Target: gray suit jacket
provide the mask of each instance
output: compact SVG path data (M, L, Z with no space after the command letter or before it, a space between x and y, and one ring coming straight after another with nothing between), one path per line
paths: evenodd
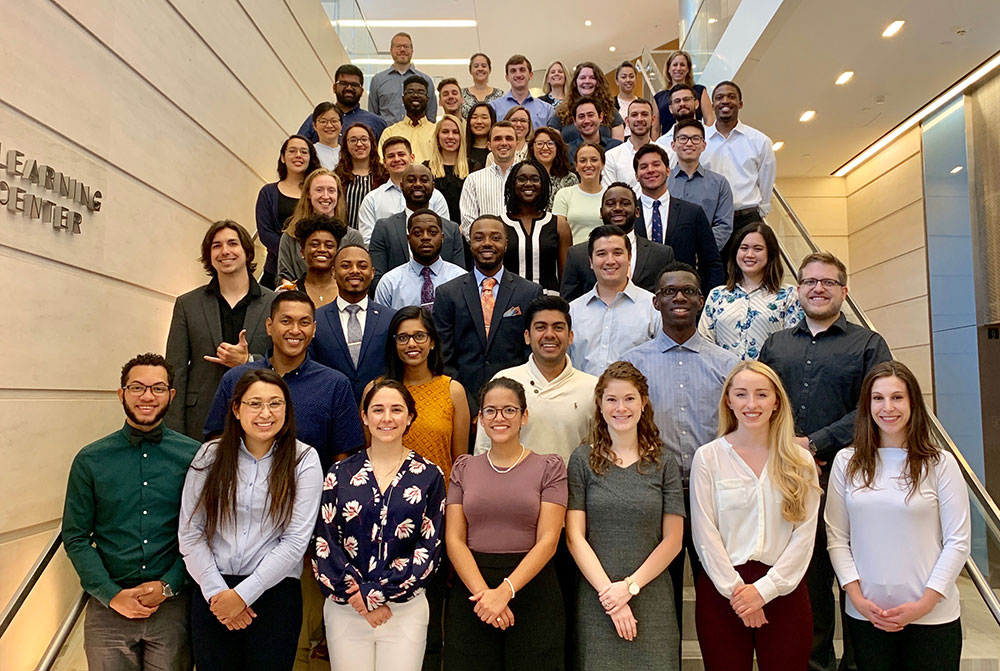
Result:
M215 356L218 346L222 341L222 326L217 296L206 285L180 296L176 299L166 345L166 358L174 369L174 388L178 391L166 417L167 427L202 441L202 432L218 386L228 367L204 360L205 355ZM263 356L272 345L265 327L274 293L261 286L262 296L251 301L247 308L243 326L251 355Z
M394 268L405 264L411 259L406 229L407 220L405 211L377 221L374 227L369 246L375 273L371 288L373 293L382 275ZM444 239L441 252L441 258L462 268L466 268L462 234L458 225L448 220L443 220L443 229Z

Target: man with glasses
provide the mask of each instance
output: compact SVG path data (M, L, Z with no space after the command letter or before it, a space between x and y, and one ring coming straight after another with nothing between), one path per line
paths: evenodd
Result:
M433 122L437 116L437 102L431 77L413 67L411 61L413 53L412 37L404 32L399 32L391 38L390 52L393 62L387 69L374 75L372 79L368 102L368 108L371 113L381 116L387 124L393 124L403 119L406 114L402 94L406 78L413 75L421 77L427 83L428 99L426 110L426 117Z
M727 375L740 360L737 356L702 338L697 332L697 317L704 304L698 273L689 264L674 262L661 271L652 303L661 316L661 329L654 339L626 353L622 358L636 366L647 378L654 418L664 443L677 459L682 475L685 506L690 520L689 479L692 459L696 450L717 437L719 401ZM695 576L700 570L700 563L693 543L689 524L685 524L684 547L669 567L674 593L676 613L682 613L684 561L685 548Z
M417 75L411 75L406 77L403 83L403 104L406 114L401 120L389 126L386 130L385 137L405 137L410 143L415 163L421 163L430 160L433 150L435 123L427 117L427 106L431 89L423 78Z
M710 222L717 247L721 251L730 238L733 227L733 196L728 181L722 176L700 165L699 160L704 148L704 127L700 122L692 118L679 120L673 125L671 146L678 160L677 166L671 170L667 183L668 191L672 197L699 205ZM728 260L723 256L722 260L724 267Z
M163 426L163 419L176 394L173 367L160 355L148 353L136 356L123 366L117 394L126 416L123 428L83 448L74 458L68 480L62 526L62 541L84 589L89 595L84 634L84 647L89 668L95 671L117 671L123 669L191 669L188 616L189 584L177 540L181 493L189 464L199 448L199 442Z
M360 68L348 63L338 67L335 73L335 82L333 88L335 99L335 104L342 113L342 129L348 129L352 124L361 123L367 125L373 132L378 142L387 125L386 121L379 116L361 108L360 102L364 92L364 75ZM315 144L319 140L310 114L303 123L298 132Z
M607 185L616 182L624 182L638 193L639 185L633 165L633 159L637 150L650 142L650 134L652 129L654 109L652 103L642 98L638 98L630 102L627 111L626 121L630 134L625 142L608 150L605 156L605 167L602 173L602 184Z
M770 335L762 347L759 360L772 367L781 379L790 400L798 443L812 452L820 471L820 484L824 491L820 511L822 517L831 464L838 451L852 443L862 381L872 367L892 358L884 339L876 332L847 321L841 309L847 295L846 266L830 252L816 252L805 257L799 267L798 299L806 317L797 326ZM833 643L836 611L832 589L835 576L828 553L825 525L817 527L815 547L806 577L813 613L813 649L809 668L834 671L837 667ZM846 625L843 629L844 653L839 669L854 668L851 643ZM840 589L840 602L842 623L847 595Z
M659 146L666 151L669 156L669 165L671 169L675 168L677 163L677 157L672 147L674 127L680 121L690 119L696 119L696 113L699 108L697 93L694 88L686 84L677 84L667 92L668 109L674 120L674 124L658 137L655 142Z

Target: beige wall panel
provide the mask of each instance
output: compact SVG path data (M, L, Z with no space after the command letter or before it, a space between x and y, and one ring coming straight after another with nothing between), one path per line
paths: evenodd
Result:
M849 248L847 236L813 236L813 241L820 250L832 252L845 264L850 272L852 267L850 263ZM795 260L800 262L800 259Z
M849 287L862 309L868 312L884 306L897 303L927 294L926 275L927 271L924 250L920 249L890 260L876 266L849 275Z
M878 332L882 334L891 348L911 347L918 345L929 345L930 341L929 312L928 297L926 295L880 308L866 311L867 315Z
M839 177L789 177L776 179L776 187L784 198L804 197L813 197L842 198L846 197L846 185L845 178Z
M925 247L925 234L923 200L918 200L889 215L883 219L858 231L850 236L850 250L853 264L852 273L868 268L905 253Z
M895 359L903 363L912 370L919 383L926 402L928 396L933 396L932 360L930 344L911 347L893 349L893 355Z
M328 72L331 80L338 65L351 61L321 4L313 0L285 0L285 4L296 18L299 25Z
M852 195L857 191L915 154L919 153L921 148L921 137L919 128L915 128L899 138L874 157L857 168L845 177L846 181L846 192L848 196Z
M4 328L0 340L0 351L8 353L3 368L2 387L18 389L116 389L121 365L137 353L146 351L163 352L173 305L172 298L148 292L96 275L0 249L0 287L32 287L31 291L8 292L4 300L5 313L19 316L18 328ZM15 432L5 432L3 436L17 437L19 449L23 449L22 436Z
M0 543L0 603L7 604L22 580L30 569L37 557L43 550L47 542L59 528L58 521L51 521L32 529L28 529L21 533L4 536Z
M809 233L813 236L847 235L847 203L845 197L791 197L786 199Z
M847 207L849 234L853 234L865 227L880 220L904 207L922 199L922 172L920 155L915 155L894 168L878 179L847 197Z

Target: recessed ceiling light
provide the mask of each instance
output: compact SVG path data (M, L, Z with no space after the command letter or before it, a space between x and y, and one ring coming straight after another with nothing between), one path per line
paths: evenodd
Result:
M584 25L588 27L589 27L592 25L592 21L590 20L585 20Z
M718 19L713 17L711 19L710 17L707 21L708 24L716 24L718 21Z
M887 38L893 37L898 33L905 23L905 20L895 20L886 27L882 34L882 37Z
M778 141L773 143L772 148L773 151L778 151L782 149L785 143L782 141Z
M609 52L614 52L616 51L616 47L612 45L613 46L609 46Z
M816 113L814 110L806 110L799 118L799 122L807 122L811 120L815 117Z
M950 172L952 174L956 174L960 173L963 169L963 165L958 165L953 168Z
M361 19L330 20L334 26L349 27L392 28L468 28L477 26L477 21L473 19L373 19L366 20Z
M839 75L835 81L835 85L843 85L847 83L852 79L854 75L854 71L845 71Z

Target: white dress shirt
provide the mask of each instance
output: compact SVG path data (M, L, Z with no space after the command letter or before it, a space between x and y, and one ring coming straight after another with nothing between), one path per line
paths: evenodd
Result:
M661 244L666 244L664 240L667 232L667 222L670 199L669 191L665 191L659 198L655 199L644 194L639 195L640 205L642 209L643 219L645 229L648 239ZM660 205L659 209L661 220L661 237L657 239L653 237L652 226L653 204L654 200L659 201Z
M390 307L395 311L407 306L422 306L421 295L423 284L422 270L424 266L411 258L407 263L392 269L384 274L377 285L374 298L376 302ZM435 290L442 284L467 273L463 268L439 258L429 266L431 282Z
M776 162L771 139L754 128L738 122L727 138L718 131L715 125L706 128L705 150L700 158L700 164L711 170L724 176L728 181L732 190L735 210L757 207L763 217L770 211L770 200L776 176Z
M729 599L737 587L745 584L735 568L750 561L758 561L771 567L764 576L752 583L766 603L792 592L798 585L806 572L813 551L820 499L818 488L806 494L806 518L798 523L787 522L782 513L783 496L771 478L769 467L774 455L770 455L759 479L724 436L698 448L693 458L690 481L692 535L699 557L706 572L721 595ZM805 448L797 447L808 464L812 462L812 456ZM818 476L814 468L813 481L818 486Z
M348 322L351 314L345 309L351 304L339 296L335 300L344 336L346 341L348 330ZM363 334L366 324L366 318L369 301L367 296L356 304L361 308L357 314Z
M624 290L617 295L608 306L597 294L597 286L571 302L570 311L574 334L574 341L569 350L570 357L577 368L598 377L610 364L620 359L623 354L633 348L654 338L660 329L662 321L659 312L653 307L653 294L635 285L629 280Z
M463 236L468 240L472 222L482 215L487 214L498 216L505 212L504 195L504 186L512 164L507 170L503 170L494 162L479 170L470 173L464 182L460 199L461 220L460 225Z
M601 183L606 187L615 181L627 183L638 194L640 189L633 164L635 154L637 150L630 141L627 140L621 144L607 151L605 157L605 165L601 177Z
M660 135L654 142L658 146L664 149L667 153L669 157L669 167L672 172L676 168L678 163L678 158L671 145L673 141L674 126L672 126L667 132Z
M842 449L835 457L830 478L825 514L831 562L841 585L859 580L863 596L883 609L891 609L903 603L917 601L929 587L944 596L931 612L912 623L923 625L944 624L959 619L961 609L956 580L970 554L970 515L969 498L960 469L953 455L942 450L936 463L931 463L912 497L904 480L906 453L905 449L891 447L878 449L878 463L872 488L847 483L846 470L854 448ZM857 619L864 619L848 599L846 606L847 614Z
M369 245L375 224L378 220L386 218L403 211L405 207L405 200L401 188L390 180L369 192L362 201L358 214L358 229L362 235L365 245ZM450 215L447 203L441 192L435 189L432 193L428 206L444 219L448 220Z

